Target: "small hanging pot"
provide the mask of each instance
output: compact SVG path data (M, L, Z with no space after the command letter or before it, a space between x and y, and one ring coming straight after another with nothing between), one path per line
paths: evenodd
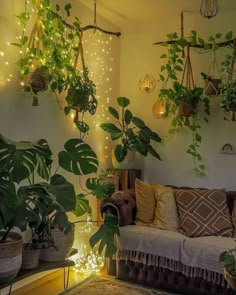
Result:
M193 115L195 113L196 107L197 106L196 102L193 101L190 105L186 103L183 100L181 103L180 101L179 108L179 115L185 117L184 124L185 126L189 126L190 122L189 124L189 117Z
M205 94L211 96L218 96L220 93L219 85L223 82L222 81L221 79L217 79L213 78L210 80L205 80Z

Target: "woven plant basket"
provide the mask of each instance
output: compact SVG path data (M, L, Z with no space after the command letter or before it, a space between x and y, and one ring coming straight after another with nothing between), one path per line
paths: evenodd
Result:
M39 261L40 249L37 249L31 245L26 245L28 244L24 245L24 249L22 255L22 264L21 268L24 269L33 269L37 267L39 263Z
M22 262L22 261L23 240L21 235L17 233L9 233L8 236L7 241L3 243L0 243L0 284L3 283L8 282L14 278L20 270ZM4 232L0 232L0 237L2 237Z
M73 245L74 239L74 235L75 227L72 223L71 230L67 235L58 229L53 229L51 230L52 234L52 237L54 241L54 246L46 249L40 249L40 255L39 259L43 261L53 262L58 261L63 261L67 258L68 258Z

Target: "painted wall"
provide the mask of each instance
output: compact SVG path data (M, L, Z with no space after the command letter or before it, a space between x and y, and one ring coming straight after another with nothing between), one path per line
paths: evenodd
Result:
M201 132L202 138L201 153L204 161L207 167L207 177L198 177L194 174L192 158L185 152L188 146L191 142L191 134L185 131L179 135L175 135L172 139L167 139L165 144L158 146L158 150L163 161L159 161L150 156L145 159L144 166L144 178L147 182L178 185L187 185L197 187L206 187L217 188L236 189L235 176L236 155L226 155L218 153L225 143L229 143L236 147L236 140L235 135L236 127L236 123L224 121L222 113L219 106L219 98L212 97L210 102L211 106L211 113L209 125L203 124ZM156 119L152 113L152 105L156 102L161 84L157 83L156 89L151 93L147 94L140 91L138 87L138 80L147 73L152 75L158 80L161 66L164 62L160 59L160 55L164 52L162 47L157 45L153 45L154 42L162 41L166 40L166 34L175 31L180 35L180 10L172 8L172 18L162 19L161 23L146 25L136 25L124 27L122 32L121 45L121 60L120 75L121 82L120 95L129 97L132 101L132 109L135 114L142 118L162 137L167 137L170 124L170 119ZM185 36L188 37L191 30L196 30L201 37L206 38L217 33L226 33L231 30L234 30L236 3L232 3L232 11L220 11L219 15L210 20L201 17L198 11L194 12L184 12L184 18ZM196 84L203 87L204 83L200 75L200 71L207 72L212 58L211 54L199 54L193 48L192 53L192 58L194 77ZM220 63L222 52L218 57Z

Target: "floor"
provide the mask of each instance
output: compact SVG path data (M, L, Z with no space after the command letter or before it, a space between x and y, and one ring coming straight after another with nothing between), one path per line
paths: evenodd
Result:
M43 295L56 295L58 294L64 290L64 274L63 270L59 270L47 276L37 280L11 293L13 295ZM86 277L87 276L78 274L71 270L70 273L69 279L69 283L68 287L72 287L74 285L78 284L78 283L86 278Z

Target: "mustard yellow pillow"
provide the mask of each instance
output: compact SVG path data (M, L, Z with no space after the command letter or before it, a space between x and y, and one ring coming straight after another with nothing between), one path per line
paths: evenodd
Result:
M137 208L136 219L136 223L139 224L151 225L153 223L155 212L155 194L154 185L149 184L142 181L136 178L135 183L136 203Z
M179 227L179 221L178 217L176 201L175 200L174 191L172 188L163 186L161 185L155 185L155 195L156 203L155 216L153 224L154 227L157 227L161 229L169 230L178 231Z

